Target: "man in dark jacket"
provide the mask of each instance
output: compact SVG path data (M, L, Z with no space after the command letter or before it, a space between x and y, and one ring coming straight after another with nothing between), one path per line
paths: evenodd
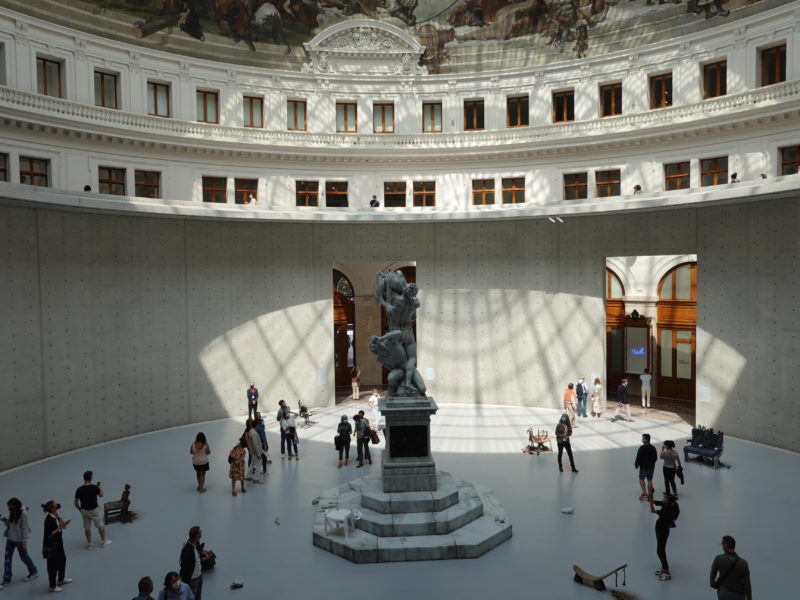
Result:
M645 432L642 436L642 446L638 449L635 461L635 468L639 469L639 481L642 492L639 498L641 500L646 500L653 497L654 491L653 482L652 482L655 469L655 465L658 458L658 454L656 449L650 442L650 435ZM645 479L647 482L647 488L645 485Z
M251 382L249 387L247 390L248 414L248 419L254 419L257 412L259 393L253 382Z
M710 575L711 587L717 589L718 599L745 600L752 600L752 594L748 562L737 555L735 551L736 540L731 536L725 535L721 543L724 553L717 556L713 562Z
M189 538L183 548L180 555L180 574L181 580L187 584L193 593L196 600L201 600L202 588L202 572L201 563L203 551L200 547L201 531L200 526L192 526L189 531Z

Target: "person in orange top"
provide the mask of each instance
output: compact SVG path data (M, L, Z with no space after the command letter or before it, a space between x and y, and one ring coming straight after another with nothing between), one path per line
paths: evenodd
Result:
M567 388L564 393L564 409L568 414L571 426L573 429L577 427L575 424L575 418L577 405L577 401L573 383L569 383Z

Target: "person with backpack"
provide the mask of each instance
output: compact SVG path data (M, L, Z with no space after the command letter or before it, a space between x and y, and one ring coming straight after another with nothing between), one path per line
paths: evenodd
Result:
M577 396L577 416L587 417L587 406L588 388L584 376L580 376L575 386L575 392Z
M749 569L747 561L738 556L735 551L736 541L732 536L724 535L721 542L723 554L717 555L712 564L710 576L710 586L717 590L717 596L719 600L752 600L752 593Z
M359 400L360 394L359 385L360 387L360 378L361 372L360 368L356 365L354 365L350 372L352 388L352 394L353 400Z
M357 468L361 468L365 459L372 465L372 462L369 447L370 438L369 429L370 429L369 422L364 416L362 410L358 414L354 415L353 419L355 423L356 436L357 440Z
M4 568L4 574L0 589L9 584L12 578L12 560L15 549L17 550L21 559L28 570L28 574L23 580L27 582L38 577L38 571L27 551L28 540L31 533L31 529L27 512L19 499L14 497L8 500L7 506L9 511L8 517L0 517L1 522L6 526L5 534L6 542Z
M666 493L663 496L663 501L654 501L652 495L649 498L651 513L658 515L655 526L655 530L657 543L657 555L660 560L662 568L655 573L659 580L666 581L672 579L666 555L666 546L670 531L670 529L676 527L676 521L680 513L679 507L675 498L672 494ZM661 508L656 509L657 506Z

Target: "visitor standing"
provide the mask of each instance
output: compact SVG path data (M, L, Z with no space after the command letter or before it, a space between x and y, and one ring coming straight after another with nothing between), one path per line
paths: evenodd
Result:
M234 484L239 480L242 493L246 493L245 482L245 458L247 443L245 436L242 436L237 444L230 450L228 458L229 468L229 476L231 480L231 488L233 496L237 496Z
M717 600L752 600L752 592L748 562L735 553L736 541L732 536L724 535L721 542L723 553L716 556L712 564L710 578L710 584L712 588L717 589Z
M280 446L281 458L285 458L285 454L286 450L285 448L287 439L286 438L286 432L283 425L283 415L285 410L291 412L288 404L282 399L278 402L279 406L276 416L276 421L280 424L281 444Z
M0 517L1 522L6 526L5 536L6 540L3 581L0 585L0 590L12 581L12 562L14 551L17 550L21 559L28 569L28 574L23 580L27 582L38 577L38 571L27 551L28 541L31 531L28 515L19 498L13 497L6 502L9 513L7 517Z
M247 419L246 424L245 437L246 437L248 453L248 464L247 473L245 479L257 483L262 483L262 478L260 465L262 450L260 438L254 424L253 420Z
M628 379L622 379L620 384L617 389L617 406L615 410L615 418L619 413L624 406L628 422L633 422L630 411L629 401L627 395Z
M145 576L140 579L138 583L138 596L132 600L153 600L152 593L154 589L154 585L152 580L149 576Z
M359 400L359 394L360 378L361 372L358 366L354 365L350 372L352 388L352 394L353 400Z
M650 434L644 433L641 440L642 445L638 448L635 461L635 466L639 471L639 481L642 492L639 498L640 500L653 499L654 490L653 483L654 470L658 458L658 454L655 448L650 442Z
M600 418L606 409L606 403L603 394L602 384L600 378L595 377L592 395L592 410L595 417Z
M254 418L257 411L259 393L253 382L251 382L246 392L248 408L248 418Z
M261 457L262 467L262 475L267 475L267 464L272 462L269 458L269 447L266 435L264 422L261 413L256 413L256 430L260 438L262 449Z
M676 527L676 521L680 513L679 507L675 499L671 494L665 493L663 496L663 501L654 501L652 495L649 498L651 512L658 515L655 527L655 531L657 543L657 555L661 563L661 569L655 573L659 580L665 581L672 579L666 555L666 546L670 531L670 529Z
M188 585L181 581L179 573L172 571L165 576L164 585L158 596L158 600L195 600L195 596Z
M558 451L558 461L559 471L563 473L562 456L565 449L570 462L572 473L579 473L575 466L570 440L572 433L572 428L570 424L568 415L563 413L555 429Z
M369 438L369 421L363 415L363 410L360 414L354 415L353 419L355 424L357 443L357 468L361 468L365 459L372 465L372 462L369 447L370 436Z
M379 429L380 418L379 405L380 396L378 388L373 388L372 393L368 400L368 405L372 411L374 427L377 432Z
M681 465L680 457L675 447L674 441L670 440L666 440L662 446L660 456L663 462L662 466L665 484L665 491L672 494L676 499L678 498L677 487L675 481L677 470Z
M202 534L200 526L192 526L189 531L189 536L181 551L179 560L180 568L180 579L187 584L194 595L196 600L201 600L203 583L202 572L202 560L204 552L200 545L200 541Z
M71 521L61 519L58 513L61 505L51 500L41 506L46 514L44 526L42 553L46 560L50 592L57 592L62 591L60 586L71 583L73 580L65 577L66 558L63 541L62 532Z
M584 376L580 376L575 386L575 390L577 398L577 415L579 416L587 417L587 407L588 387L586 384Z
M190 453L192 457L192 464L196 474L197 484L197 492L202 493L206 492L205 483L206 474L209 470L209 456L211 452L210 447L203 432L199 432L195 440L190 447Z
M104 496L100 483L93 484L93 471L85 471L83 475L84 483L76 489L74 503L76 507L80 512L83 522L85 536L88 550L93 548L91 525L94 524L100 534L101 540L101 547L105 548L112 542L106 539L106 528L100 512L98 498Z
M337 427L337 435L339 439L338 444L338 468L342 466L342 460L344 454L344 464L345 466L349 464L349 453L350 449L352 428L346 415L342 415L339 423Z
M576 395L574 389L574 384L570 383L564 393L563 403L563 407L566 413L568 414L571 427L576 428L575 421L576 410L577 408Z
M282 429L285 431L286 439L286 444L288 451L288 461L294 458L299 461L297 426L293 415L287 408L283 412L281 424Z
M640 375L641 385L641 400L643 408L650 408L651 393L652 385L652 376L649 371L649 369L645 369L642 375Z

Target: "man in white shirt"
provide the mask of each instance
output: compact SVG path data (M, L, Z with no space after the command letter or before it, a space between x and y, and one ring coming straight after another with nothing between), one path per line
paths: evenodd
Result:
M649 371L649 369L645 369L643 374L640 375L641 385L641 399L643 408L650 408L650 404L652 380L652 376Z

